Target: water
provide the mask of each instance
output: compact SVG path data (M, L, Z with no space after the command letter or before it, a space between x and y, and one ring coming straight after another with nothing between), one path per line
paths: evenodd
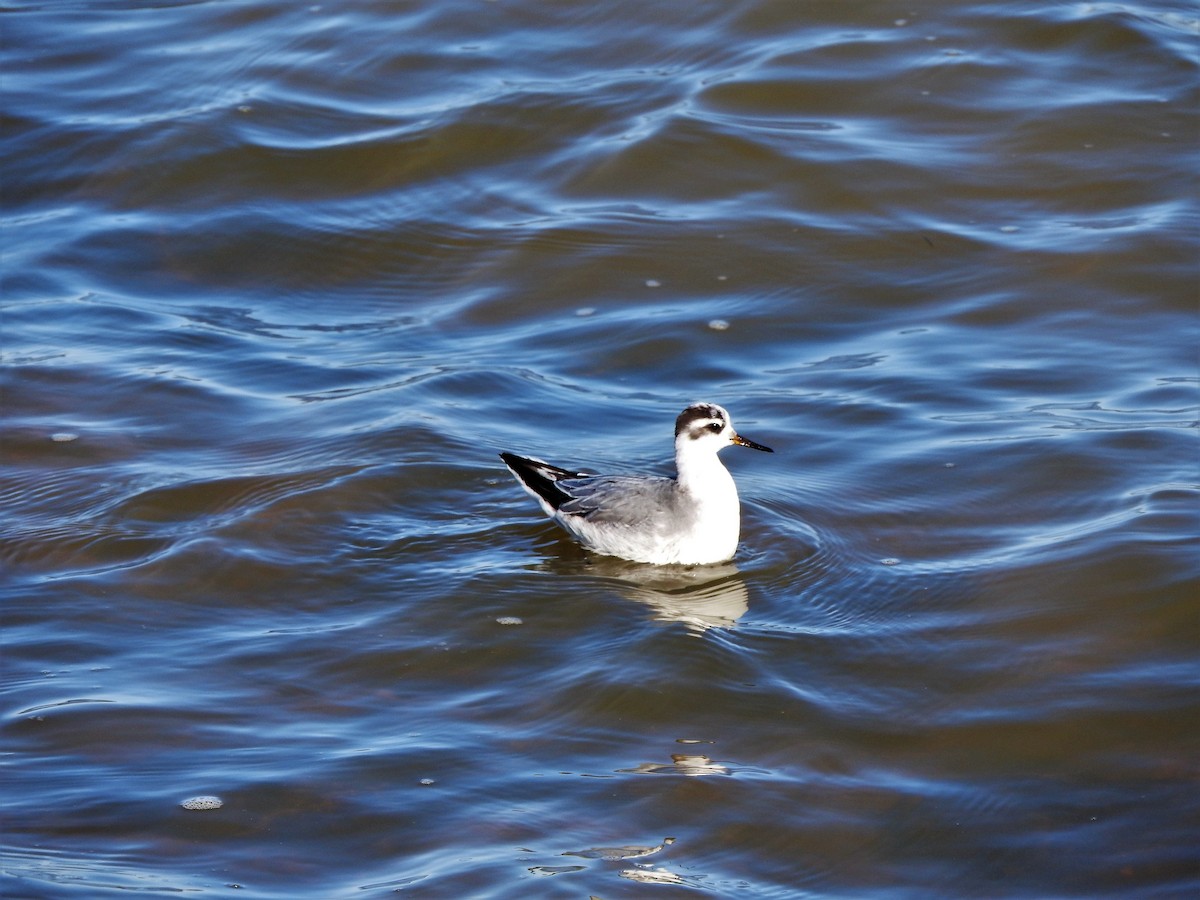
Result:
M9 4L3 8L3 607L4 897L45 898L187 893L248 898L1121 897L1182 897L1200 892L1200 693L1197 179L1197 14L1192 4L564 3L493 2L289 4L254 2ZM725 452L743 495L743 544L733 565L670 572L588 556L545 521L495 457L503 448L600 470L667 470L673 417L691 399L716 401L775 455Z

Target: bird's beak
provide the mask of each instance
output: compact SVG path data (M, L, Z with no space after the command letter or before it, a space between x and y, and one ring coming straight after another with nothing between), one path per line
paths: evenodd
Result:
M731 437L731 442L738 445L765 452L773 452L772 449L736 434Z

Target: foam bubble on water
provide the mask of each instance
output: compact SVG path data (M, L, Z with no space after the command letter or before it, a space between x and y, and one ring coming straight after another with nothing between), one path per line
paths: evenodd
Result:
M595 314L596 311L594 307L582 307L576 310L575 315L579 317L589 317Z
M661 286L661 282L655 279L649 279L644 282L647 287L656 288Z
M496 622L502 625L510 626L523 624L523 619L516 616L501 616L496 618Z
M716 331L724 331L729 329L730 324L727 320L721 319L713 319L708 322L708 329Z
M426 777L419 780L419 783L424 786L434 785L435 779L430 778Z
M54 442L58 442L62 443L76 441L80 435L70 432L57 432L50 435L50 440Z
M187 799L180 804L182 808L189 810L212 810L222 808L223 802L219 797L210 795L204 795Z
M896 558L885 558L880 560L880 564L887 566L895 566L899 564L900 560Z

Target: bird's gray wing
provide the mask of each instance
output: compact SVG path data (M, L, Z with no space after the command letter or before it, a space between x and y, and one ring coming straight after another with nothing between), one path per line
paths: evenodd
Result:
M566 479L558 482L558 486L569 494L571 499L559 507L559 512L566 515L582 517L593 523L607 523L632 525L668 516L675 504L677 488L673 479L653 476L595 476L586 478Z

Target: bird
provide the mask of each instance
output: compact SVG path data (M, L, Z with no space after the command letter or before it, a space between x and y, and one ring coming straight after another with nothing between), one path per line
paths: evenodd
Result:
M561 468L537 458L503 452L499 455L522 487L538 502L543 511L587 549L596 553L653 565L703 565L725 562L734 557L740 538L740 504L734 480L717 455L730 444L770 453L775 451L737 434L727 411L715 403L695 402L688 405L676 418L674 436L676 477L637 474L603 475Z

